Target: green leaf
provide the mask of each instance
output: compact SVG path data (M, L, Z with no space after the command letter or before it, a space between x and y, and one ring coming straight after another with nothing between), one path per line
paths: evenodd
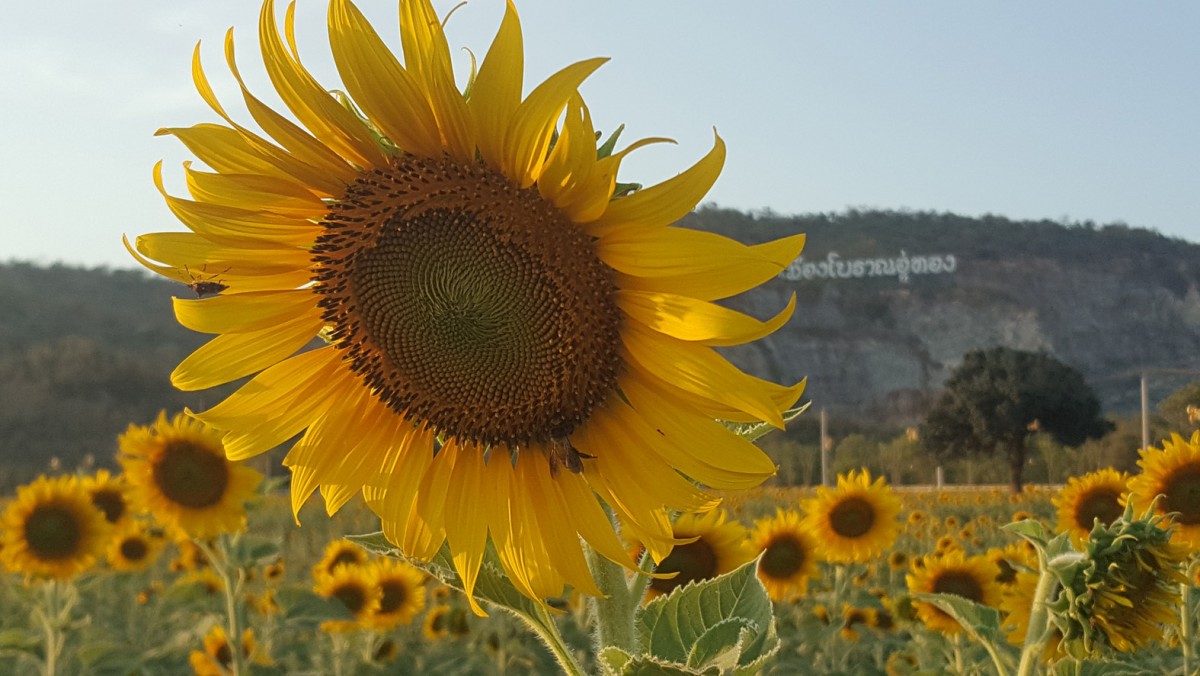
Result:
M0 631L0 651L18 651L41 656L41 637L37 634L19 629L13 629Z
M769 423L764 422L752 423L737 423L725 421L724 425L735 433L750 441L755 441L769 433L778 429ZM797 418L811 406L811 401L802 405L784 412L783 417L785 424Z
M659 660L701 668L708 664L688 662L696 645L704 637L703 653L714 659L726 657L729 649L738 649L737 664L743 666L759 659L763 654L778 649L778 639L775 635L773 610L765 589L756 575L756 561L751 561L736 570L716 578L686 585L647 604L637 622L641 643L651 656ZM717 627L730 620L740 621L725 627Z
M973 641L982 644L994 655L999 655L1011 662L1015 663L1016 651L1001 633L1000 614L997 609L978 603L954 594L916 594L915 598L935 606L955 619Z
M228 553L230 563L237 568L247 569L253 567L272 563L280 557L281 550L278 542L261 536L244 535L231 546Z
M605 674L609 676L614 676L621 673L624 668L632 659L632 655L618 647L614 646L609 646L602 649L597 656L598 663L601 665Z
M603 672L607 676L716 676L722 672L714 666L698 670L683 665L656 659L648 655L633 656L614 646L609 646L601 651L598 656Z
M277 589L274 598L281 609L283 619L288 623L299 623L314 624L328 620L351 620L355 618L342 602L334 598L324 598L307 589L289 586Z
M704 665L716 666L723 672L731 670L737 666L742 651L752 638L758 634L758 628L752 621L739 617L724 620L711 627L697 639L687 657L687 666L692 667Z
M1030 519L1025 519L1016 522L1003 525L1002 529L1016 534L1036 545L1040 549L1044 549L1048 539L1044 527L1039 521Z

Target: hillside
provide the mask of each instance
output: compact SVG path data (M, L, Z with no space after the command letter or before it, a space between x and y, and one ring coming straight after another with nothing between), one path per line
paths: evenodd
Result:
M918 420L948 374L968 350L995 345L1046 351L1081 371L1100 396L1107 413L1128 413L1138 409L1138 371L1152 369L1200 372L1200 247L1136 228L967 218L946 214L871 211L794 217L763 216L707 207L687 218L687 224L753 243L797 232L807 232L808 244L802 258L777 279L729 303L762 318L776 313L794 292L799 300L795 316L782 330L757 344L731 350L730 357L757 375L786 382L809 375L808 397L840 417L903 426ZM188 288L134 271L0 263L0 485L26 479L56 456L69 468L90 454L103 464L112 463L116 436L131 422L150 422L159 409L204 408L226 392L179 393L170 387L167 376L177 363L206 339L175 324L169 297L193 295ZM1152 404L1199 375L1153 371L1150 379Z

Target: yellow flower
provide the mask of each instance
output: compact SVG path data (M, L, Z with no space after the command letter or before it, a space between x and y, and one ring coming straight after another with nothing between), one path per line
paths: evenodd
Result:
M1200 429L1187 439L1173 433L1170 439L1163 441L1162 448L1150 447L1141 450L1138 464L1142 469L1142 473L1129 480L1128 487L1136 511L1141 514L1148 509L1157 495L1165 496L1156 505L1156 514L1176 513L1174 519L1173 541L1183 543L1194 549L1200 548Z
M450 615L453 609L449 604L440 604L432 607L427 613L422 628L422 634L425 639L429 641L434 641L446 638L449 634L449 623Z
M1128 474L1107 468L1078 477L1071 477L1051 502L1057 509L1057 532L1067 532L1076 545L1087 540L1097 518L1103 525L1109 525L1123 514L1127 490Z
M1026 545L1026 540L1010 544L1002 548L991 548L984 554L997 567L996 582L1007 590L1017 581L1019 573L1029 569L1034 569L1038 566L1036 551L1030 550Z
M177 588L193 585L197 587L206 594L210 596L215 596L223 593L224 583L219 575L210 568L204 567L188 571L176 579L173 586Z
M275 561L263 567L263 576L265 581L272 584L282 581L286 572L286 568L284 559L280 558Z
M122 475L112 475L108 470L100 469L93 475L83 478L82 483L92 502L104 515L108 522L115 525L127 518L130 513L127 495L127 485Z
M196 538L207 538L221 533L243 530L246 521L245 503L253 494L262 477L258 472L226 459L219 432L181 413L168 420L165 412L161 412L155 422L148 426L131 425L119 439L120 452L119 460L130 484L133 501L145 512L151 514L163 524Z
M387 631L401 624L408 624L425 606L424 574L412 566L394 559L379 559L372 563L375 582L380 592L379 606L368 619L369 624L378 631Z
M747 543L747 530L738 521L728 521L724 510L718 509L702 514L693 513L681 515L674 524L674 534L677 539L693 541L676 545L668 556L658 563L654 572L661 574L678 572L673 578L652 578L647 589L647 599L666 594L689 583L710 579L731 571L751 560L754 555Z
M318 563L313 566L312 573L314 579L330 574L339 566L345 565L354 566L364 565L367 561L367 552L350 540L338 539L327 544L322 557Z
M227 676L232 673L233 657L232 650L224 627L215 623L203 639L204 651L191 651L188 662L197 676ZM241 644L243 659L251 659L255 663L263 665L270 664L270 660L258 649L252 628L248 628L243 632Z
M658 560L671 551L670 513L709 510L718 499L706 489L752 488L776 471L766 454L713 419L781 425L804 385L778 386L743 373L713 349L757 340L782 325L794 311L794 298L778 315L764 322L713 303L771 280L800 253L802 234L749 247L715 234L674 226L705 194L724 166L723 141L685 173L639 191L615 180L625 154L658 139L643 139L618 152L601 145L578 87L604 60L589 59L565 67L523 96L523 48L519 18L511 4L466 93L457 90L446 36L428 0L400 0L403 66L349 0L332 0L328 19L332 54L344 87L322 86L299 62L293 32L281 37L272 0L262 8L258 37L269 77L300 127L245 90L229 39L226 58L253 117L271 141L236 123L219 104L197 57L192 68L199 93L226 123L167 129L213 171L184 168L191 200L166 194L159 166L154 174L168 206L191 232L141 235L129 251L152 271L220 295L174 301L181 324L217 336L177 366L171 381L185 391L208 388L256 374L248 384L198 417L223 430L230 458L245 459L302 434L287 456L295 510L319 487L331 512L361 491L392 542L408 556L426 561L447 541L467 592L473 589L489 535L511 582L534 600L560 595L565 585L598 594L578 544L581 538L614 562L626 558L600 502L612 508ZM328 346L304 350L318 334Z
M109 564L113 569L121 571L141 571L149 567L161 553L164 543L161 538L151 537L143 523L128 518L119 526L108 544L106 555Z
M369 566L356 566L342 565L336 567L331 573L322 575L316 581L314 589L319 596L327 598L334 598L341 602L354 618L353 620L330 620L322 623L320 627L323 631L334 633L348 632L366 628L373 614L378 611L382 592L375 580L375 570Z
M1000 601L1000 588L995 580L998 571L994 563L985 556L965 557L961 551L951 551L937 559L927 561L923 569L915 569L906 576L908 590L913 593L942 593L951 594L992 607L997 607ZM961 625L949 615L935 606L925 602L915 602L917 616L931 629L950 634L962 631Z
M59 579L67 579L91 567L106 545L111 529L102 512L93 505L88 494L74 477L49 478L42 476L30 484L18 488L16 498L6 508L0 521L0 556L6 568L14 572Z
M811 535L802 528L800 514L794 510L777 509L775 516L757 520L751 536L752 550L761 554L757 573L772 600L782 601L807 593L808 580L819 576L816 553L816 543Z
M819 487L815 498L803 501L802 508L806 515L804 521L805 529L814 536L825 559L834 562L867 562L892 545L900 531L897 517L900 511L900 502L881 476L872 483L869 472L852 471L847 475L839 475L837 488Z

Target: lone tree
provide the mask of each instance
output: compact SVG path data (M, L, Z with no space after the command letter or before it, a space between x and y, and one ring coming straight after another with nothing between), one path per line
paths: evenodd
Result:
M1012 491L1020 492L1029 436L1038 431L1049 434L1060 444L1073 446L1106 433L1113 426L1101 417L1098 399L1078 372L1046 354L997 347L968 353L946 382L945 390L921 427L920 436L925 447L940 458L971 454L985 455L1003 453L1009 462Z

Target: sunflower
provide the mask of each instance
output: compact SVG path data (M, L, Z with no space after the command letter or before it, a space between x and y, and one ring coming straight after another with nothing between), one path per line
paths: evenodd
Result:
M1020 646L1026 641L1035 593L1040 575L1037 571L1019 571L1015 575L1012 585L1003 589L1002 596L999 607L1004 617L1003 628L1010 643ZM1062 633L1056 626L1050 625L1050 635L1045 646L1042 657L1044 662L1050 662L1057 656L1062 638Z
M367 564L367 552L356 544L348 540L340 539L327 544L321 559L312 567L312 574L315 579L333 572L335 568L342 565L357 566Z
M897 517L900 511L900 502L882 477L872 482L868 471L852 471L847 475L839 475L836 490L822 486L817 489L816 497L803 501L802 508L805 513L804 528L816 538L819 551L827 561L843 563L869 561L891 546L900 531Z
M285 562L282 558L278 558L273 562L263 567L263 577L266 582L273 584L281 582L285 576L286 570Z
M214 624L203 638L203 651L193 650L189 655L189 663L196 676L226 676L232 673L233 655L226 631L220 624ZM241 648L244 659L250 659L261 665L269 664L270 660L261 653L254 638L253 628L246 628L242 635Z
M1138 464L1142 469L1141 473L1129 480L1128 487L1136 511L1142 513L1148 509L1158 495L1164 496L1155 506L1157 514L1175 513L1173 536L1174 541L1184 543L1194 549L1200 548L1200 429L1187 439L1173 433L1170 439L1163 441L1162 448L1150 447L1141 450Z
M166 194L159 165L154 176L169 208L192 232L143 234L129 250L142 264L167 277L220 294L174 301L179 323L217 336L178 365L171 381L184 391L202 389L254 375L250 382L199 418L225 431L226 452L234 459L246 459L302 434L287 456L295 511L319 488L332 512L359 491L382 519L385 535L406 555L426 561L447 541L469 598L490 536L509 579L533 600L560 595L565 584L598 595L578 543L581 538L614 562L625 558L602 503L614 510L660 562L673 545L669 513L711 509L719 499L707 490L755 487L776 470L769 456L713 419L781 425L805 385L780 386L745 374L713 349L753 341L779 328L794 312L794 297L778 315L764 322L713 303L771 280L800 253L803 234L749 247L715 234L673 225L696 205L720 173L726 155L723 141L684 173L646 189L615 181L619 165L630 151L661 139L642 139L615 153L612 137L599 147L589 111L577 88L605 60L593 58L564 67L524 96L521 24L510 2L496 37L464 92L458 91L442 23L427 0L400 0L402 64L349 0L331 0L328 17L331 50L344 87L323 86L300 64L289 12L286 35L280 35L273 0L262 6L258 33L268 77L300 125L269 108L245 88L229 33L225 57L252 116L271 141L234 121L218 101L196 54L192 74L201 96L226 123L167 129L213 171L184 167L191 200ZM319 335L328 345L304 350Z
M1002 586L1007 591L1018 579L1019 573L1038 568L1037 554L1025 546L1025 541L1010 544L1002 548L997 547L988 549L984 554L997 567L996 582Z
M93 475L83 478L82 483L92 502L104 515L108 522L115 525L127 518L130 513L127 495L128 488L123 476L119 475L112 475L108 470L100 469Z
M1067 483L1051 501L1057 509L1057 532L1067 532L1077 545L1088 539L1097 519L1104 525L1110 524L1123 514L1129 474L1108 468L1069 479Z
M425 606L424 574L412 566L394 559L379 559L372 563L375 582L380 591L379 606L369 617L368 623L378 631L387 631L401 624L408 624Z
M104 551L111 529L102 512L93 505L89 496L76 478L66 476L51 478L41 476L30 484L18 488L16 498L7 506L0 521L0 558L6 568L14 572L59 579L67 579L89 568Z
M422 634L425 639L429 641L434 641L446 638L449 634L449 622L450 614L453 610L451 606L447 604L439 604L434 606L427 612L422 628Z
M815 555L816 541L801 526L802 517L796 510L777 509L775 516L757 520L750 537L753 551L761 554L757 573L773 601L782 601L807 593L808 580L820 576Z
M165 545L162 539L153 537L149 534L145 525L138 521L130 519L123 522L116 530L108 545L106 554L110 566L116 570L129 572L146 570L157 558Z
M1001 597L1000 587L995 580L998 572L994 563L985 556L966 557L961 551L952 551L937 559L927 562L925 569L915 569L906 576L908 589L912 593L940 593L953 594L990 607L997 607ZM915 602L917 616L931 629L950 634L959 633L963 629L951 616L935 606L925 602Z
M375 581L375 570L368 566L351 566L344 565L336 567L331 573L321 575L316 581L314 590L320 597L338 599L353 616L353 620L332 620L324 622L319 626L322 630L331 633L340 633L353 631L367 627L371 617L379 608L382 591Z
M710 579L731 571L751 560L754 555L747 543L747 530L740 522L727 520L725 510L717 509L701 514L692 513L682 515L675 521L673 533L676 539L689 542L676 545L668 556L658 563L654 571L659 574L679 573L673 577L665 578L657 577L651 580L647 588L647 600L666 594L689 583Z
M164 410L151 426L131 425L119 439L120 455L119 460L129 481L134 502L165 525L195 538L211 537L221 533L243 530L246 520L245 503L255 491L262 477L258 472L226 459L220 433L181 413L168 420Z

